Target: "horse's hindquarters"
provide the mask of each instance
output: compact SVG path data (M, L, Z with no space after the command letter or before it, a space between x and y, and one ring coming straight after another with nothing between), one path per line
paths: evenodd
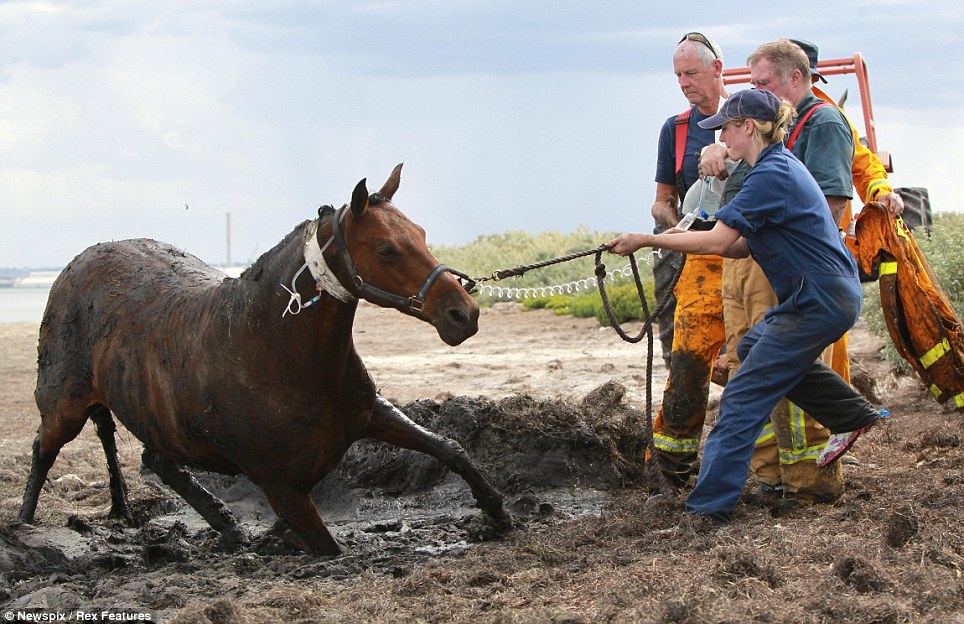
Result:
M38 381L35 395L39 409L45 419L58 420L82 427L92 409L99 405L107 406L141 441L149 442L158 423L142 422L142 412L163 413L162 404L175 404L180 390L177 377L196 360L196 352L204 321L205 296L219 284L217 274L197 259L164 244L144 239L95 245L78 256L67 266L52 287L38 342Z

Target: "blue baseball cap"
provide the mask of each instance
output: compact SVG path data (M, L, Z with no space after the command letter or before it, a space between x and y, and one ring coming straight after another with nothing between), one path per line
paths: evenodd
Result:
M715 130L723 127L727 122L738 119L755 119L761 121L776 121L781 102L779 98L771 92L760 89L747 89L732 94L724 103L717 113L699 122L699 126L704 129Z
M790 41L802 49L808 57L809 66L812 79L818 79L825 83L828 82L818 70L818 47L814 44L806 40L798 39L790 39Z

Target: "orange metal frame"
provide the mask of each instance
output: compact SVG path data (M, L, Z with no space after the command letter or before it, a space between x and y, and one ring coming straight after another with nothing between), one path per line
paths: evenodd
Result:
M866 134L867 147L879 157L888 172L892 172L892 168L890 154L885 151L878 151L877 146L875 121L874 117L866 62L860 52L854 52L854 57L819 61L817 66L823 76L846 74L856 74L859 89ZM750 83L750 68L724 69L723 76L725 84L731 84Z

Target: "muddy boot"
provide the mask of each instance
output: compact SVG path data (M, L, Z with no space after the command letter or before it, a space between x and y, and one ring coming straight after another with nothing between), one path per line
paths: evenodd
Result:
M765 442L757 444L752 455L750 466L750 471L751 475L757 482L775 485L782 483L781 466L779 460L778 450L775 439L771 438Z
M695 470L696 454L668 454L657 451L648 458L646 464L647 485L651 493L660 493L676 497L682 488L687 485L690 476Z
M785 490L783 483L769 483L762 481L757 481L750 491L751 495L757 498L771 500L783 498Z
M835 501L843 494L844 486L840 463L836 462L824 468L817 468L815 461L801 461L794 464L783 464L781 469L785 491L785 495L803 503L830 503Z

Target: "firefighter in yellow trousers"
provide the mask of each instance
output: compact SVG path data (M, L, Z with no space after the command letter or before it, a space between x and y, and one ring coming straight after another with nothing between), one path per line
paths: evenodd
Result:
M660 409L653 423L653 453L647 452L647 462L655 479L651 489L673 491L684 485L695 471L704 422L712 366L724 342L721 289L722 261L721 257L689 255L674 290L677 298L669 376ZM697 123L717 112L722 99L726 97L722 76L722 53L713 40L700 33L692 32L683 36L674 50L673 65L681 90L691 105L687 110L666 120L660 132L656 172L657 194L651 213L659 226L675 227L680 219L679 205L700 191L697 155L700 150L716 141L715 131L702 129ZM692 226L691 230L709 230L715 222L699 218Z
M674 489L683 486L694 471L704 424L712 366L725 340L721 291L723 259L717 256L701 255L688 255L676 288L677 306L674 322L674 337L670 372L660 409L653 424L653 442L658 467L664 480L663 485Z

